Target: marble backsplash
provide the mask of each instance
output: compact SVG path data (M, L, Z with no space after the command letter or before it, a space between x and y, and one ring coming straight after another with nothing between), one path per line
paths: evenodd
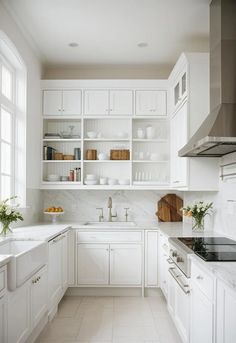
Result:
M95 209L101 206L104 210L104 216L106 221L108 217L108 210L107 205L109 196L111 196L113 201L113 213L117 211L118 220L125 221L125 212L124 208L129 208L129 220L142 221L158 221L155 213L157 210L157 203L160 198L168 192L146 191L97 191L75 190L71 191L63 190L59 191L52 190L48 191L43 191L43 207L46 208L50 206L62 206L66 210L62 220L71 221L85 221L87 220L94 221L98 220L99 211ZM43 219L47 220L46 215Z

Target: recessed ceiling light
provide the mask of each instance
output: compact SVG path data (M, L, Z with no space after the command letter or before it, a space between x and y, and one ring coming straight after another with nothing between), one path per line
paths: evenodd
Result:
M79 45L79 44L75 42L72 42L67 45L70 47L78 47Z
M140 48L144 48L148 46L148 43L144 42L141 42L136 45Z

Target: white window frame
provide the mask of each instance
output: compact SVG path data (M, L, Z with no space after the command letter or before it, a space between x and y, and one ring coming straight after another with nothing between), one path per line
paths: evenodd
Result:
M1 136L1 120L0 123L0 147L3 142L6 144L10 145L11 161L11 167L10 174L3 173L1 166L1 158L0 161L0 195L1 201L2 199L1 188L2 176L6 176L10 177L10 196L15 195L15 138L16 134L15 130L16 114L17 116L16 109L16 71L14 67L1 53L0 58L0 103L1 111L3 109L11 115L11 141L10 143L3 140ZM11 99L8 99L2 92L2 66L9 70L12 76L12 80ZM1 117L1 112L0 115Z

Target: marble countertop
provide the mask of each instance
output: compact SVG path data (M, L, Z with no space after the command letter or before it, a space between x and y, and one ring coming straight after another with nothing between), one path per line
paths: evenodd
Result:
M10 261L11 257L11 255L0 255L0 267L4 266L5 265Z
M189 256L192 261L196 261L200 264L206 269L213 274L219 279L221 280L236 291L236 262L206 262L196 255L192 254L194 255Z

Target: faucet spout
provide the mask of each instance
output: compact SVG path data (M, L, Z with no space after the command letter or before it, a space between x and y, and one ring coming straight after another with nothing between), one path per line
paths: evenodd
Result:
M109 208L108 221L111 222L112 222L112 219L117 217L117 212L114 216L112 213L112 199L110 196L108 199L108 210Z
M112 199L110 196L108 199L108 208L111 209L112 209Z

